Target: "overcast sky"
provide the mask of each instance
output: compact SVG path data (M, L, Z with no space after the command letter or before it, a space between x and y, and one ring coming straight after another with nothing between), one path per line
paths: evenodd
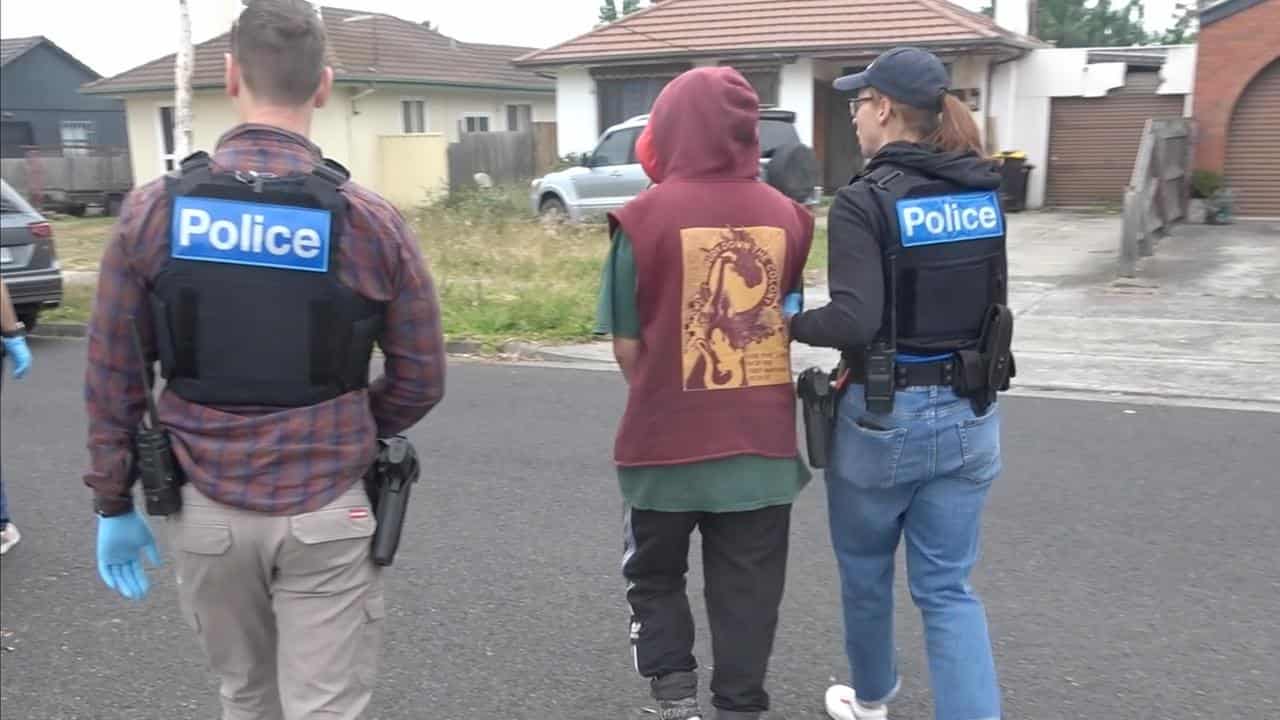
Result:
M0 33L5 37L44 35L104 76L113 75L176 50L177 1L167 0L0 0ZM463 41L547 47L592 29L601 0L333 0L322 4L395 15L411 21L432 20L442 32ZM224 31L240 0L189 0L197 42ZM1175 0L1146 0L1148 24L1154 29L1167 26ZM974 10L984 4L982 0L959 0L959 4ZM152 32L145 30L139 18L146 18Z

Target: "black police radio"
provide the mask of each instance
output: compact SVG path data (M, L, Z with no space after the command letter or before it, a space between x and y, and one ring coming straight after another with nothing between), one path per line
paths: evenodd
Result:
M166 516L180 512L182 505L180 490L182 477L173 457L169 434L161 427L154 399L149 370L135 321L132 325L133 343L141 364L142 379L146 394L149 424L144 417L134 439L135 457L143 490L147 513L154 516Z

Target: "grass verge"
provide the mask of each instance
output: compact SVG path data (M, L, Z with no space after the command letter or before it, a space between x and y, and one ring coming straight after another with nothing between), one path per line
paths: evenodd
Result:
M84 323L88 321L96 290L96 283L64 282L62 303L58 308L42 310L39 316L38 324L49 323Z
M602 264L609 245L604 225L545 224L531 217L525 190L517 188L458 193L436 204L418 209L412 218L440 296L445 334L451 339L470 339L491 347L510 340L565 342L583 341L591 338Z
M50 221L53 228L55 247L64 270L97 271L111 229L116 219L112 217L84 217L58 216Z

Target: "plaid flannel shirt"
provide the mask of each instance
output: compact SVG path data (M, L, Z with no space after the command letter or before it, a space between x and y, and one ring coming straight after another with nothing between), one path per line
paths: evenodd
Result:
M296 514L321 508L358 482L376 455L376 438L400 433L422 418L444 396L445 360L438 305L433 283L413 234L398 211L380 196L352 182L341 188L350 205L338 250L339 281L367 298L386 303L386 326L378 343L385 356L384 373L367 387L316 405L281 410L269 408L217 408L190 403L166 390L158 401L161 424L170 432L177 462L198 491L221 503L268 514ZM148 301L151 284L169 257L170 208L163 177L136 189L126 200L102 260L95 306L88 328L88 360L85 381L90 467L84 478L107 513L131 507L132 464L131 442L145 409L145 391L129 323L136 318L144 353L154 358L154 336ZM211 159L216 170L249 170L278 174L309 173L322 158L319 148L300 135L266 125L239 125L221 138Z

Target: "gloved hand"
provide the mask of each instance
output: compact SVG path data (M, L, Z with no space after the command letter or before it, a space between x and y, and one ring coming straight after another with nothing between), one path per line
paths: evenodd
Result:
M786 295L783 300L782 307L784 318L789 321L793 317L803 311L803 293L795 291Z
M152 533L145 519L134 510L126 514L112 517L99 517L97 532L97 560L100 577L108 587L130 600L140 600L146 596L149 590L149 583L140 557L144 553L154 567L160 565L159 553Z
M6 353L12 360L13 365L12 372L14 379L20 379L25 376L31 365L32 357L24 337L19 336L2 338Z

